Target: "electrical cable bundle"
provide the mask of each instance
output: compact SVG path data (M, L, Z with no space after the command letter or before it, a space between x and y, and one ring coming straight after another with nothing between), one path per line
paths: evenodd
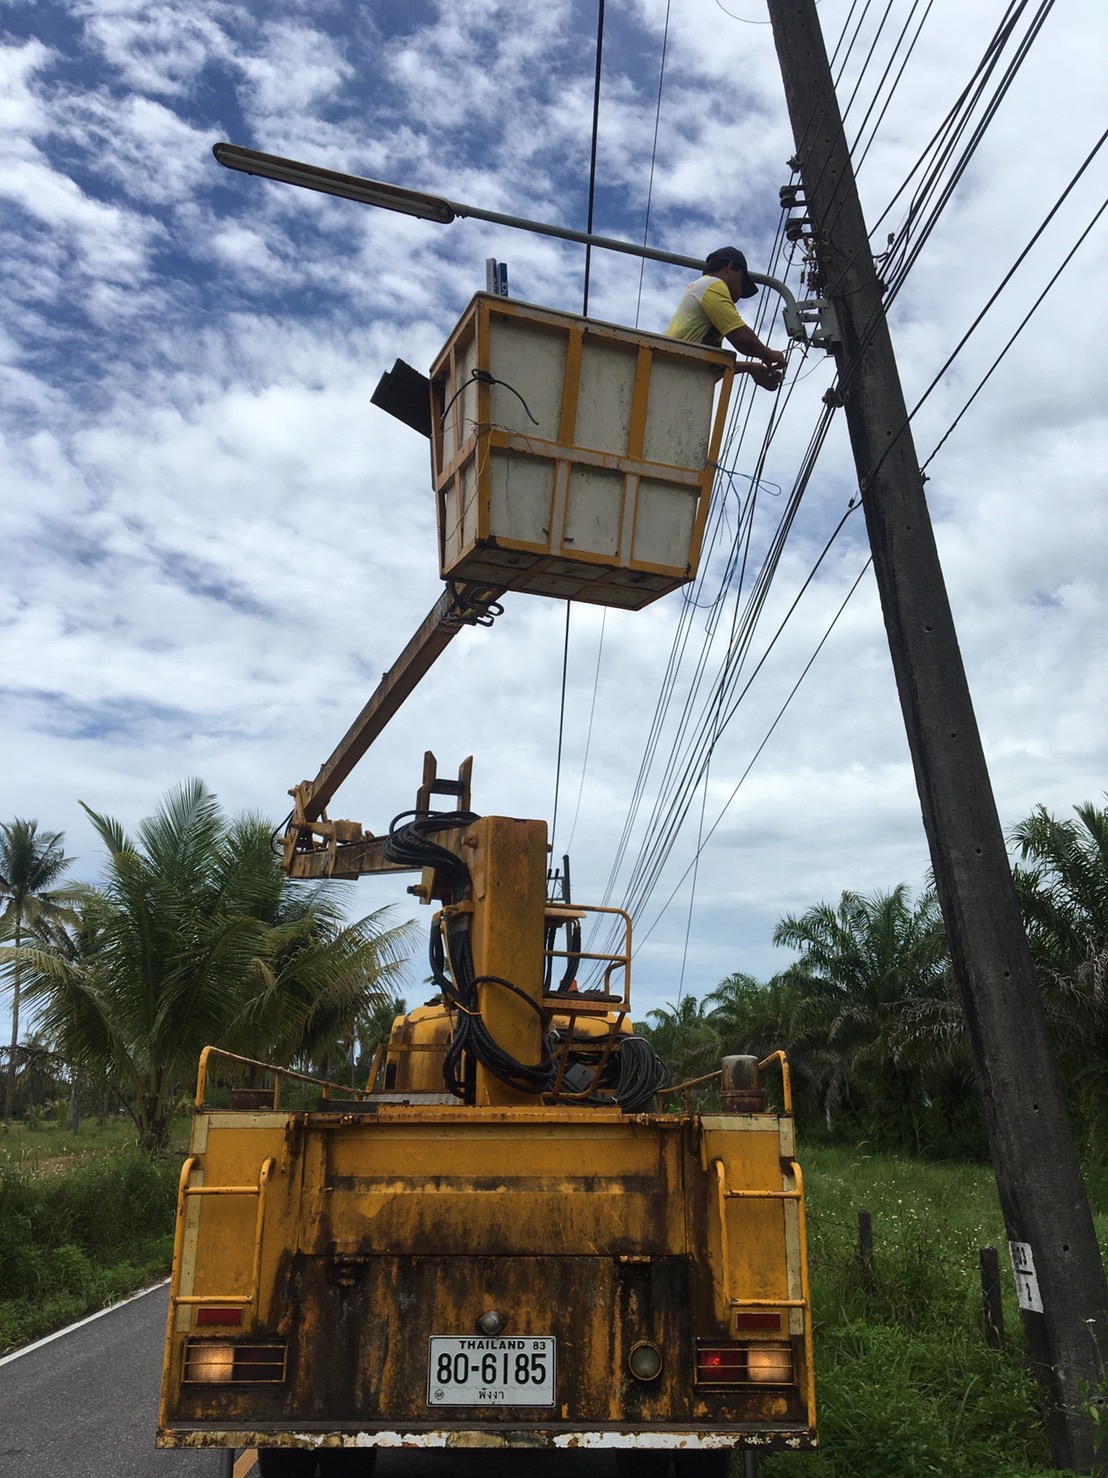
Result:
M565 922L567 937L567 947L562 974L556 989L560 993L568 991L576 978L581 957L582 935L580 919L570 919ZM554 951L558 929L562 925L560 921L552 925L548 925L545 932L546 956L544 975L544 993L551 994L554 959Z
M608 1091L580 1095L596 1078L595 1070L586 1060L602 1046L602 1039L585 1036L572 1036L563 1029L556 1029L547 1034L547 1045L552 1054L560 1054L568 1037L570 1041L569 1062L562 1078L560 1097L564 1095L573 1102L596 1106L617 1106L625 1113L647 1112L652 1108L654 1095L669 1081L669 1071L646 1038L623 1034L615 1040L612 1053L597 1081L597 1087ZM574 1042L580 1042L580 1049L574 1050Z
M669 1081L669 1071L646 1038L631 1035L623 1038L618 1044L619 1078L613 1098L623 1112L644 1112L650 1109L655 1093Z
M495 985L516 995L542 1019L541 1007L517 985L501 977L475 974L472 951L470 912L455 909L464 901L471 880L467 864L432 839L429 833L471 825L478 817L470 812L437 813L405 812L393 820L383 849L386 860L407 866L432 867L446 878L442 927L432 929L428 955L434 982L458 1017L444 1061L444 1081L449 1092L466 1102L473 1102L475 1094L475 1067L478 1063L515 1090L538 1095L548 1089L553 1079L554 1064L544 1039L538 1063L521 1063L495 1040L479 1012L478 986ZM400 825L406 815L416 819Z

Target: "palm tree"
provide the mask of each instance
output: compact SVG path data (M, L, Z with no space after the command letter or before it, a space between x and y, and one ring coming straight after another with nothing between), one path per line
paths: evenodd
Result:
M1074 1088L1075 1105L1101 1149L1108 1138L1108 904L1108 810L1088 803L1074 807L1077 820L1057 820L1041 805L1013 829L1011 839L1029 865L1015 867L1014 875L1029 941L1038 968L1044 1006L1067 1077Z
M38 821L17 818L0 826L0 899L4 903L0 918L0 935L12 938L14 949L10 959L12 987L12 1027L7 1069L3 1122L6 1129L11 1123L14 1100L23 970L20 952L25 932L41 921L59 920L66 915L72 896L71 889L57 886L59 878L71 860L64 855L64 833L38 831Z
M383 911L350 925L343 922L332 884L291 884L280 872L267 823L249 816L228 823L214 795L194 779L170 794L156 813L139 824L137 841L130 841L117 821L86 809L109 854L103 884L80 890L79 949L24 951L33 974L29 990L42 1004L44 1029L64 1047L67 1059L110 1078L148 1148L164 1148L171 1117L189 1089L200 1050L208 1044L285 1064L318 1054L338 1033L349 1036L401 969L411 926L391 927Z
M675 1004L647 1012L648 1024L635 1025L636 1032L646 1037L677 1080L699 1077L717 1068L721 1057L720 1039L705 1008L693 995L685 995Z
M1041 805L1012 831L1011 838L1031 865L1014 869L1031 948L1039 962L1057 974L1073 974L1089 963L1102 958L1108 945L1108 811L1088 803L1074 808L1078 820L1058 821Z
M800 960L784 973L799 999L793 1014L793 1028L809 1071L816 1082L828 1129L844 1102L874 1109L880 1104L894 1111L910 1102L912 1093L921 1089L917 1073L908 1071L903 1051L907 1021L920 1004L944 996L948 954L945 933L934 893L929 890L913 905L907 885L901 884L890 892L866 896L845 890L836 909L822 902L798 917L787 916L774 928L774 942L801 950Z
M707 1018L718 1032L725 1053L753 1054L763 1058L788 1045L793 1035L793 1019L798 1002L790 977L785 974L777 974L764 984L749 974L737 971L723 980L705 999L705 1005L711 1007Z

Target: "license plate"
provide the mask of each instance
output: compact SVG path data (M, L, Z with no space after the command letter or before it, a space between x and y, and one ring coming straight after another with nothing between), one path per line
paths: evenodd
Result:
M554 1405L556 1340L552 1337L431 1337L430 1344L427 1403L432 1406L550 1406Z

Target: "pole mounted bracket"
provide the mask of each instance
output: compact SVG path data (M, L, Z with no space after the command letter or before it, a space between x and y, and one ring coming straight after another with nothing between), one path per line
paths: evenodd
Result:
M809 342L812 346L831 352L841 345L842 340L835 307L828 299L817 298L803 301L786 302L783 311L785 326L790 339Z

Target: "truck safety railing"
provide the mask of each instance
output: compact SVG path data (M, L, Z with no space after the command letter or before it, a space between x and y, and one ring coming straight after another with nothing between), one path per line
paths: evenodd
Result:
M691 1091L707 1084L720 1081L722 1077L722 1070L718 1069L710 1073L663 1088L658 1091L658 1098L680 1094L683 1098L683 1109L686 1114L691 1113ZM776 1063L780 1068L782 1084L782 1114L786 1117L793 1117L793 1105L790 1070L785 1052L778 1050L759 1062L759 1072Z
M604 965L599 989L594 993L578 990L576 982L561 991L544 990L542 1006L547 1027L557 1018L566 1022L562 1044L555 1057L555 1075L549 1096L566 1103L590 1100L596 1091L620 1036L622 1025L630 1009L631 920L626 910L616 907L549 903L546 910L546 924L579 923L594 914L614 915L623 921L622 948L606 952L549 948L544 951L544 980L554 978L557 961ZM570 1090L563 1081L572 1055L590 1048L598 1054L590 1064L591 1080L584 1088ZM579 1018L602 1018L607 1020L607 1032L589 1039L576 1039L574 1029ZM617 978L621 988L613 989Z
M366 1091L291 1069L277 1066L252 1059L212 1046L206 1046L201 1053L198 1070L195 1104L197 1111L202 1111L205 1107L210 1061L215 1058L247 1068L254 1072L273 1076L272 1087L246 1091L256 1092L260 1098L269 1097L270 1103L254 1102L249 1107L276 1110L281 1108L281 1086L284 1081L296 1081L321 1089L324 1097L334 1093L346 1099L368 1097Z
M575 982L564 990L544 991L542 1002L544 1011L580 1016L603 1015L613 1011L626 1014L630 1009L631 938L631 919L626 911L617 907L593 905L564 905L549 903L546 909L546 924L585 921L592 915L609 914L623 921L621 947L608 951L591 952L581 949L545 948L544 953L544 977L553 977L556 961L603 965L600 988L594 993L578 989Z

